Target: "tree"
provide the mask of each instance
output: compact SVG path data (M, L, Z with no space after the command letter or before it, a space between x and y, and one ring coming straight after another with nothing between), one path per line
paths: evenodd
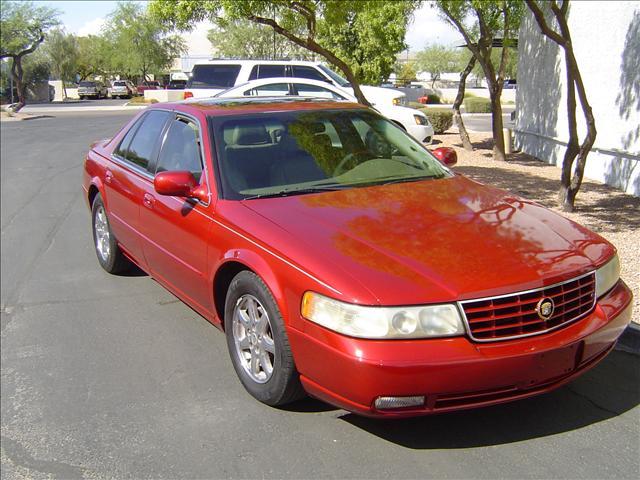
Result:
M119 3L116 9L110 16L104 29L104 36L110 47L110 70L124 73L128 76L140 75L146 83L149 74L158 74L170 66L174 58L182 53L185 49L184 41L178 35L168 35L167 29L155 18L149 15L140 5L133 3Z
M216 20L216 28L209 30L207 37L218 56L233 58L262 59L267 58L274 59L293 58L307 60L312 56L307 50L276 34L272 28L252 22L246 19L228 20L220 18Z
M502 48L499 64L495 64L492 58L492 45L495 38L501 37L505 43L505 47L509 46L508 41L518 31L523 11L523 3L519 0L437 0L436 5L446 20L460 32L464 39L467 47L471 52L482 69L488 85L492 111L492 130L494 143L493 154L496 160L506 160L504 145L502 111L500 100L505 76L505 72L510 52L510 48Z
M558 199L562 209L569 212L573 211L576 197L582 183L587 157L595 141L597 133L592 109L588 101L584 84L574 52L567 20L569 5L569 0L562 0L560 4L555 0L547 3L551 18L555 20L557 29L550 26L540 5L536 0L525 0L528 7L533 14L542 34L549 38L563 49L565 58L567 87L567 107L569 138L562 163L561 184ZM577 128L576 109L576 91L578 96L583 114L585 118L587 130L583 142L579 143Z
M397 83L405 85L416 79L417 74L417 70L415 62L409 62L398 63L396 67L396 79Z
M78 47L77 72L81 81L96 75L105 75L112 72L110 67L111 61L111 49L108 40L102 35L88 35L90 36L77 38Z
M0 59L12 58L11 74L15 82L18 96L18 104L15 110L19 110L26 104L25 87L23 79L24 74L23 59L28 55L33 53L44 40L48 30L59 23L57 19L58 14L57 10L42 6L36 6L30 2L18 3L3 0L0 4Z
M44 44L43 49L50 62L50 70L54 78L61 80L65 99L66 97L66 88L65 81L74 81L77 71L79 52L78 42L75 36L71 34L66 34L62 29L56 29L49 33L47 40Z
M434 90L436 81L440 80L442 73L454 72L459 70L460 58L460 52L454 48L436 44L432 44L425 47L422 51L418 52L416 60L418 69L429 73L432 82L431 87Z
M319 24L319 43L333 52L350 66L358 82L368 84L377 84L387 79L394 69L397 55L407 48L404 41L408 23L419 2L407 1L356 0L339 2L327 0L322 20Z
M476 63L476 58L472 55L465 66L460 75L460 79L457 94L453 104L454 115L453 116L460 135L463 146L466 150L472 151L474 149L471 143L460 112L460 108L464 98L466 86L466 79L473 69Z
M193 2L189 0L153 0L150 6L151 12L162 21L183 30L189 30L195 22L208 18L213 20L222 14L227 20L245 19L260 25L266 25L295 44L322 57L342 71L350 83L359 102L368 104L359 86L360 79L380 78L391 73L397 53L404 49L404 32L410 14L417 5L417 1L396 2L388 0L275 0L268 2L257 0L210 0L206 2ZM397 42L400 31L402 40ZM401 16L398 12L409 12Z

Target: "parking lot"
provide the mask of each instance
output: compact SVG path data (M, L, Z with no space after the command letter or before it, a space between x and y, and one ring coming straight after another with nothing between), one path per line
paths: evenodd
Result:
M112 136L135 112L56 113L47 118L1 125L1 232L2 478L535 478L636 478L640 471L640 371L637 357L615 350L601 365L557 392L502 406L400 421L379 421L362 418L309 398L280 410L257 403L243 390L230 363L223 334L140 271L124 276L109 276L98 265L92 246L89 213L81 192L82 158L92 140Z

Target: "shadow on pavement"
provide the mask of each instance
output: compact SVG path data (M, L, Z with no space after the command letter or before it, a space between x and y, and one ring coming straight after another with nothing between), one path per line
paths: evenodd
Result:
M376 420L348 413L340 419L390 442L412 449L453 449L479 447L504 444L548 436L579 429L618 416L640 404L640 358L624 352L614 351L598 366L570 384L554 392L525 400L496 406L453 413L398 420Z

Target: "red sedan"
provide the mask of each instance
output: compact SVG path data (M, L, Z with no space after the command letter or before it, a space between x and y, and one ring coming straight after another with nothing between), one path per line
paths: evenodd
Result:
M446 164L454 163L451 152L438 150L438 159L394 124L361 105L323 100L263 97L256 99L202 99L152 106L134 117L114 138L95 143L85 160L83 187L91 211L97 261L107 272L118 273L134 263L225 332L232 362L243 385L255 398L270 405L282 405L308 394L359 414L388 417L427 414L499 403L547 392L575 378L604 359L630 320L632 293L619 277L619 263L614 247L601 237L535 203L454 173Z

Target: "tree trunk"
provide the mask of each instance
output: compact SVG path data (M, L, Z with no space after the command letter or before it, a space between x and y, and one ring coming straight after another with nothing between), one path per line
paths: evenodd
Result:
M61 79L63 90L63 95L64 99L66 99L68 98L67 95L65 80Z
M489 87L490 95L492 122L492 130L494 142L493 153L494 159L500 161L506 161L505 149L503 131L503 127L502 110L500 101L501 93L501 87L494 82L490 82L493 83Z
M12 57L13 60L12 65L12 73L16 86L18 98L18 103L14 111L17 112L23 108L26 104L26 98L24 86L23 81L23 70L21 62L22 60L22 55L17 55Z
M474 66L476 61L474 56L472 56L467 65L461 74L459 86L456 98L453 105L454 115L454 120L458 128L461 140L465 149L470 151L474 150L473 146L471 143L460 113L460 107L464 98L467 78Z

